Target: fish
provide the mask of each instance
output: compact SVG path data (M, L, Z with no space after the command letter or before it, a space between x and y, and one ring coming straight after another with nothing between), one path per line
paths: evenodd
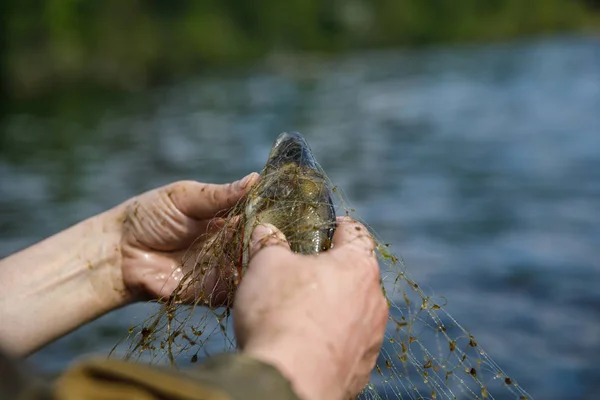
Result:
M240 273L243 275L249 263L249 244L251 233L258 224L268 223L274 225L284 234L293 252L304 254L318 254L332 248L332 240L336 227L336 215L332 197L332 189L323 170L317 162L305 138L299 132L283 132L277 138L272 146L266 164L261 172L261 181L250 190L243 214L244 221L243 254Z

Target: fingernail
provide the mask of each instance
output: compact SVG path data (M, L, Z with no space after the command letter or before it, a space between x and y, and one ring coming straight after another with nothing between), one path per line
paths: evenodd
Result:
M275 229L272 225L268 224L261 224L256 226L252 234L251 239L250 251L251 257L268 243L273 240Z
M254 178L255 174L256 173L252 172L239 181L237 187L238 185L239 190L242 190L246 188L253 178Z
M223 218L214 218L213 221L214 224L217 229L219 229L225 226L226 224L226 220Z
M273 227L269 224L261 224L256 226L252 234L251 239L252 245L253 247L257 245L266 237L271 235L275 232L274 231Z

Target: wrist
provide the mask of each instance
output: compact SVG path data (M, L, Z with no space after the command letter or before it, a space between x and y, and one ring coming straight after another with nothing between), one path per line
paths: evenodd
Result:
M335 367L335 361L331 359L326 344L321 345L322 340L305 337L294 337L289 335L277 340L261 340L248 343L243 352L256 359L272 365L278 369L282 375L290 381L297 395L304 400L341 399L345 390L340 383Z
M122 281L121 264L119 215L118 208L90 218L70 228L0 261L0 280L3 284L3 289L0 293L0 333L5 345L17 354L28 354L103 314L127 304L129 298Z
M85 261L87 265L87 271L85 278L103 313L122 307L134 301L134 297L126 286L123 279L122 264L123 258L121 244L123 225L125 218L125 207L121 205L82 222L90 225L83 239L84 246L82 247L78 258Z

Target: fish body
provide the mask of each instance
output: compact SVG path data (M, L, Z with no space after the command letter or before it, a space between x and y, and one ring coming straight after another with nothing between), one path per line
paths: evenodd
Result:
M261 173L261 182L251 190L244 212L244 249L242 265L242 272L248 265L248 247L251 233L258 224L269 223L277 227L285 236L292 251L303 254L316 254L331 249L336 220L331 190L327 179L323 171L316 161L306 140L297 132L286 132L279 135L272 147L266 164Z

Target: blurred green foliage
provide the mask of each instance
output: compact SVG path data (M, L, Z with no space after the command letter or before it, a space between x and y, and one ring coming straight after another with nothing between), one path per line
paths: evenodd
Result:
M592 27L598 22L597 0L567 0L289 0L175 0L171 1L149 0L8 0L3 11L4 38L3 65L5 81L11 94L25 97L67 86L90 85L123 89L142 87L197 72L204 68L237 65L272 53L299 51L328 52L387 46L407 46L451 42L499 40L533 34L582 30Z

